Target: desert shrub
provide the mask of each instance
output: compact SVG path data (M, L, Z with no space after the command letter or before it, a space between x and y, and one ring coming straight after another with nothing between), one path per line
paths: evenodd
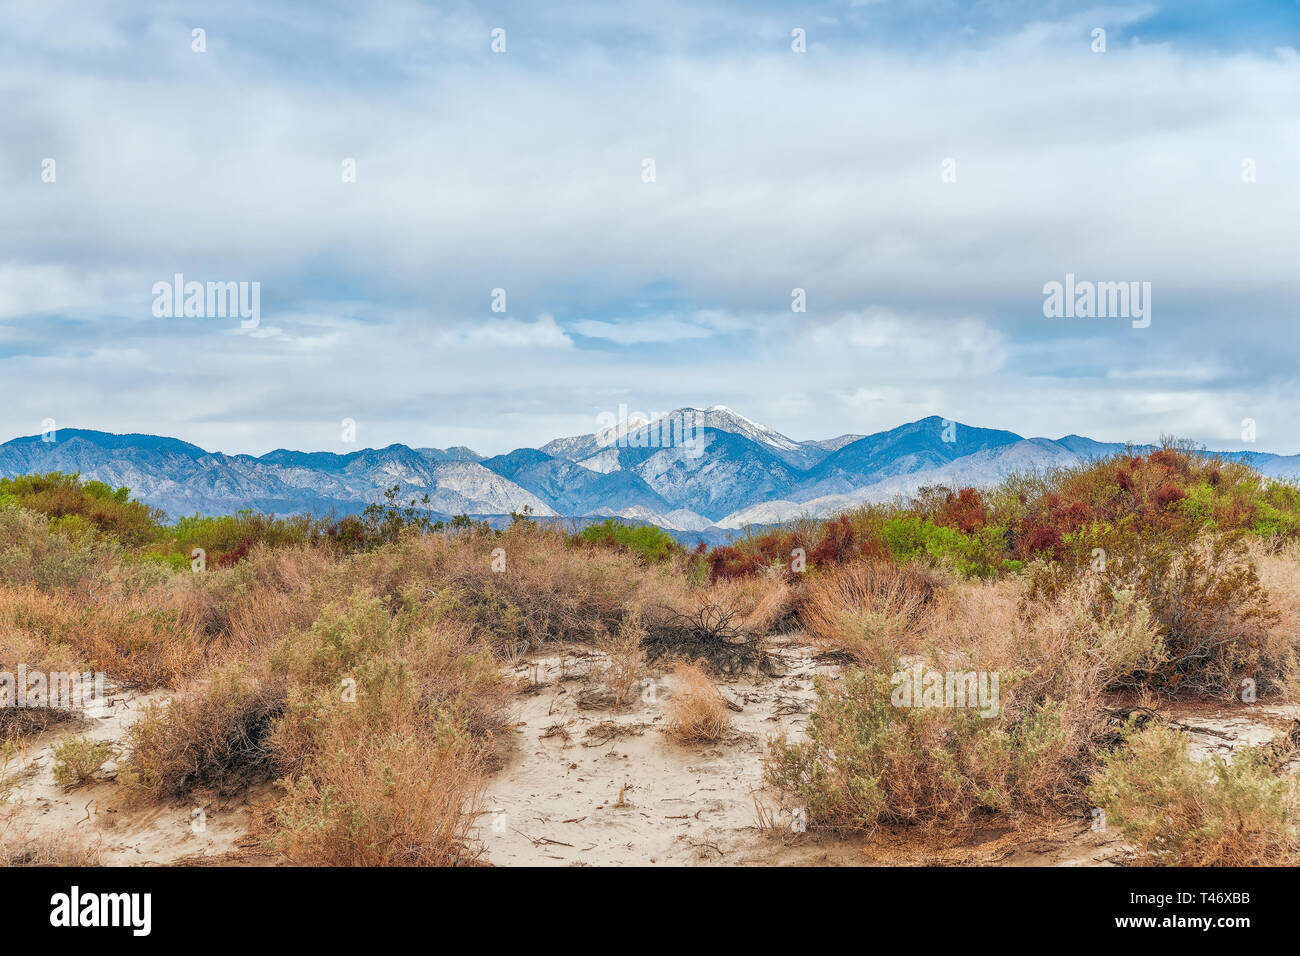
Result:
M244 668L234 667L216 671L205 684L198 685L163 704L151 703L127 733L130 751L119 776L129 796L183 797L200 788L227 796L274 777L276 769L272 758L270 735L285 706L286 691L282 685L259 685Z
M552 640L569 640L589 643L616 628L632 607L674 592L681 586L681 574L668 562L647 566L638 556L623 550L592 549L573 545L562 531L520 521L496 537L470 532L449 536L432 535L402 543L405 554L387 574L396 576L379 589L386 592L401 579L404 587L426 587L445 618L475 623L496 646L538 646ZM493 551L500 548L505 561L503 572L493 572ZM398 570L408 559L420 562L406 572Z
M921 617L933 602L941 584L935 574L915 566L899 567L890 563L876 561L849 564L818 575L809 584L798 614L805 630L812 640L825 648L848 653L860 662L872 659L882 645L892 653L899 650L904 636L916 627Z
M90 782L106 762L116 759L120 754L111 744L84 736L70 736L64 738L54 745L52 752L54 759L53 775L56 782L72 789Z
M1267 539L1295 539L1300 536L1300 489L1295 484L1275 481L1265 484L1255 499L1253 513L1249 514L1250 529L1256 536Z
M712 582L744 579L755 575L776 573L788 580L794 580L801 571L795 566L798 552L803 551L804 569L810 561L827 560L825 553L818 553L812 535L820 526L811 522L796 522L793 527L742 535L734 544L716 547L709 553L701 541L699 555L703 557L708 579Z
M1082 576L1101 582L1095 607L1098 614L1106 613L1116 592L1132 593L1143 599L1161 630L1167 654L1160 668L1135 680L1120 680L1116 686L1144 686L1167 692L1222 695L1234 693L1243 678L1253 679L1262 693L1280 690L1288 681L1294 668L1294 640L1279 640L1275 630L1277 619L1243 534L1203 532L1188 540L1142 532L1132 521L1122 521L1116 526L1093 524L1070 540L1065 562L1037 565L1031 573L1029 597L1051 594Z
M945 829L962 825L976 812L1003 813L1013 820L1024 814L1054 809L1071 791L1080 742L1071 722L1071 709L1060 700L1005 707L1010 675L1003 674L998 692L1002 699L997 717L981 717L978 712L931 707L896 706L891 699L898 684L886 669L848 668L839 682L817 678L818 703L805 741L791 743L781 736L773 740L765 768L765 780L804 808L809 825L843 829L873 829L884 823L911 823Z
M998 813L1014 824L1027 816L1080 807L1099 741L1109 732L1107 716L1099 709L1103 690L1118 674L1156 667L1163 651L1149 612L1136 596L1120 596L1102 618L1093 614L1097 583L1086 581L1022 609L1016 581L959 581L934 593L932 606L910 629L904 625L908 604L895 611L896 631L863 632L860 617L830 616L832 636L842 636L847 620L859 627L861 666L850 667L839 681L818 678L818 700L806 742L775 741L768 754L765 779L790 802L805 809L810 825L867 830L884 823L914 823L939 829L962 825L977 813ZM918 667L921 674L986 675L986 690L998 678L996 712L940 705L942 696L917 703L895 695ZM854 602L827 600L828 612L846 606L870 607L877 590L865 588L868 598Z
M257 782L279 778L286 793L274 812L277 828L271 839L294 862L356 865L445 863L461 859L473 808L467 803L480 791L482 767L505 706L506 685L489 650L473 642L469 628L438 620L435 610L413 599L392 613L381 600L359 594L326 607L309 628L297 629L268 648L250 666L222 666L168 704L153 706L131 729L122 779L130 795L155 797L181 796L199 789L231 794Z
M1158 683L1171 691L1221 694L1234 692L1242 678L1255 679L1263 691L1276 689L1285 678L1283 662L1266 658L1268 632L1275 618L1253 562L1240 539L1224 534L1195 542L1191 547L1174 552L1162 548L1148 557L1137 584L1163 629L1169 659L1158 675Z
M770 670L770 663L764 650L763 635L745 631L745 610L732 602L723 603L713 599L713 595L706 593L697 596L682 609L660 606L647 610L647 634L643 643L648 660L692 660L704 662L723 673L739 673L750 669Z
M615 633L603 637L596 642L597 649L604 653L605 659L600 667L600 677L613 696L615 709L621 709L635 694L645 673L646 654L642 645L647 633L639 613L635 611L622 621Z
M31 585L43 589L87 589L104 579L113 564L120 559L120 548L87 530L63 532L52 530L48 521L35 512L0 504L0 580L10 585Z
M766 653L766 639L772 632L796 628L798 590L790 585L782 575L772 572L749 577L722 579L710 585L692 585L678 575L648 578L639 590L636 606L646 625L644 645L649 660L700 660L725 674L754 669L769 671L771 662Z
M722 738L730 727L730 715L726 705L708 673L698 665L690 662L678 662L673 665L675 685L672 695L667 702L665 709L668 722L664 731L679 743L712 743Z
M948 566L962 574L987 577L1018 569L1007 547L1008 534L1004 528L989 524L988 510L981 495L971 488L955 493L946 489L924 488L910 506L869 505L847 510L823 522L799 521L790 526L746 536L731 545L717 547L707 555L711 581L736 579L777 571L792 583L801 577L793 555L802 548L807 569L822 570L863 561L925 562L933 566Z
M164 540L149 552L178 570L189 570L195 549L201 549L207 568L217 570L234 566L244 560L258 547L275 548L322 542L325 538L317 522L307 516L276 517L250 509L242 509L231 515L204 517L197 515L182 518L161 531Z
M278 846L294 861L348 865L430 865L460 861L469 854L464 841L482 783L482 767L507 698L504 681L489 650L472 640L470 628L440 620L436 612L414 600L392 615L379 600L358 595L348 602L328 608L308 631L295 633L272 651L270 672L283 678L290 688L286 714L274 730L273 748L287 793L276 810Z
M735 546L726 545L713 548L707 556L709 567L709 576L711 581L738 579L758 573L769 566L762 561L760 557L746 552Z
M877 560L889 557L888 550L878 537L883 511L874 505L841 513L824 521L801 519L776 529L748 532L731 544L714 548L706 557L711 582L738 580L757 575L779 574L793 583L805 569L823 569L858 560ZM796 562L797 550L802 552L802 564Z
M684 550L669 533L653 525L631 526L610 518L600 523L587 526L577 536L578 540L590 544L622 548L637 554L647 561L656 562L666 560L675 553L680 554Z
M378 600L360 595L326 609L309 630L294 633L271 650L269 671L289 686L288 710L274 733L273 746L280 771L294 777L320 749L320 728L352 721L376 733L394 725L438 727L451 720L476 739L486 741L499 726L505 698L505 684L491 652L464 625L441 621L429 608L414 602L393 615Z
M965 534L976 534L989 523L988 509L981 494L977 489L966 487L955 493L949 491L934 515L934 522L940 526L953 528Z
M1300 789L1295 772L1279 772L1270 763L1263 748L1243 748L1232 753L1231 762L1216 754L1204 763L1190 758L1185 734L1165 726L1152 726L1130 737L1126 746L1103 756L1105 766L1088 791L1096 804L1105 811L1108 825L1117 826L1126 840L1137 847L1139 863L1191 866L1293 865L1300 861Z
M449 527L454 530L476 530L487 533L491 530L487 522L475 522L465 515L457 515L449 524L438 517L431 507L431 498L427 492L415 493L403 491L400 485L396 484L384 490L383 502L372 502L365 507L360 517L350 517L327 525L325 533L332 542L350 549L368 549L388 544L395 544L411 534L419 535L440 532Z
M130 490L124 487L116 489L97 481L84 481L79 474L53 473L0 479L0 507L7 501L50 518L51 529L77 535L89 530L111 535L125 546L134 546L155 540L163 514L160 510L130 499Z
M320 747L301 774L286 783L287 792L274 811L276 828L272 843L297 865L374 866L441 866L466 862L474 856L468 840L483 783L481 751L463 730L448 722L431 733L427 728L415 734L396 729L375 731L332 724L325 727Z

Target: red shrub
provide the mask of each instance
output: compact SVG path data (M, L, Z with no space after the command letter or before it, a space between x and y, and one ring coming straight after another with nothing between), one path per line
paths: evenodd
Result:
M1162 466L1171 472L1181 471L1181 467L1183 463L1180 457L1175 451L1167 449L1161 449L1151 453L1148 460L1153 464L1157 464Z
M1171 482L1166 482L1155 492L1153 499L1155 506L1162 510L1170 505L1187 497L1186 493Z
M1039 507L1022 521L1015 537L1015 551L1019 559L1027 559L1038 553L1048 553L1057 559L1063 556L1061 545L1064 536L1077 531L1096 517L1090 507L1082 502L1065 502L1058 494L1050 493L1041 500Z
M937 512L934 519L936 524L957 529L968 534L976 532L983 528L988 522L988 511L981 494L975 488L963 488L955 495L949 493L944 503Z
M840 563L853 557L860 552L852 526L846 515L841 515L825 523L826 534L807 556L812 564L833 564Z
M764 566L752 556L745 553L735 546L721 546L716 548L709 554L710 580L714 581L745 577L759 572Z
M233 567L246 558L250 552L253 542L248 538L242 538L233 551L216 555L212 561L213 568L220 569Z

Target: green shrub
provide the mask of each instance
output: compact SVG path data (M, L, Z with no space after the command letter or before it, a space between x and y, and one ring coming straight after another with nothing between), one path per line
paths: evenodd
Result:
M1013 567L1005 551L1006 530L997 526L989 526L968 534L951 527L936 525L930 517L909 515L889 518L881 526L881 535L892 556L901 563L922 559L933 565L950 564L962 575L977 577L989 577Z
M118 751L107 742L94 740L85 736L65 737L53 747L54 765L54 778L56 782L67 787L77 787L90 782L105 763L118 757Z
M125 546L136 546L156 539L163 514L160 510L130 499L127 487L114 489L98 481L83 481L79 474L52 473L0 479L0 505L7 501L49 517L53 530L77 533L91 529L113 536Z
M0 580L12 585L28 584L44 590L63 588L87 588L105 575L121 558L121 550L116 544L89 531L68 533L51 530L49 521L35 512L0 504Z
M1240 748L1229 761L1215 754L1206 762L1196 762L1189 756L1186 735L1166 726L1154 726L1130 737L1127 746L1103 756L1104 768L1089 789L1090 798L1105 812L1107 825L1117 826L1125 840L1136 846L1140 863L1209 866L1293 865L1300 860L1300 793L1295 772L1279 773L1268 747Z
M175 524L163 529L164 542L152 551L156 558L179 570L189 569L194 549L203 550L206 567L214 570L240 563L256 546L279 547L318 542L320 535L319 525L307 516L280 518L249 509L242 509L231 515L210 517L192 516L179 519Z
M873 829L885 823L914 823L946 829L961 826L975 813L1006 813L1012 817L1051 808L1072 790L1080 744L1070 708L1054 700L1007 707L1007 692L1024 674L1001 673L998 714L988 717L973 709L897 705L891 698L895 685L887 668L849 668L838 683L817 677L818 705L812 716L807 740L793 743L780 736L770 746L764 779L805 811L808 825L840 829Z
M579 540L591 544L619 547L633 552L650 562L664 561L674 554L684 550L669 533L653 525L631 526L610 518L599 524L589 525L578 534Z

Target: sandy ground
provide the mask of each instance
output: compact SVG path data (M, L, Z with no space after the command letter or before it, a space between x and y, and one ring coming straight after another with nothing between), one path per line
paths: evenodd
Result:
M777 648L778 677L745 677L720 685L723 693L740 711L732 713L732 735L718 745L682 746L664 736L665 704L675 690L672 674L652 669L652 683L623 710L592 704L602 685L596 677L603 655L578 647L560 649L522 661L514 671L524 685L518 703L516 747L494 779L477 830L487 861L495 864L582 865L721 863L753 862L767 850L759 845L755 797L760 781L760 759L767 739L778 732L801 733L813 698L812 674L835 669L815 663L808 648L788 644Z
M486 863L498 865L1036 865L1082 866L1122 864L1128 851L1113 833L1092 829L1089 819L1063 819L1019 830L989 828L926 841L908 829L853 838L804 831L762 789L762 756L773 735L802 736L814 701L813 676L839 672L795 637L772 642L773 674L723 679L718 687L733 706L731 734L715 745L680 745L664 734L666 704L676 689L672 673L652 667L649 681L624 708L613 709L599 676L605 657L587 646L551 646L514 664L512 674L519 681L513 736L491 781L473 833ZM90 707L82 720L64 723L30 740L4 770L14 781L7 803L0 804L0 847L49 842L93 848L106 865L275 865L277 857L263 848L255 833L275 793L268 786L235 799L134 806L121 800L111 761L95 782L69 791L54 782L52 745L68 734L82 734L122 747L127 729L150 701L166 700L166 692L143 695L111 689L108 698ZM1300 706L1209 702L1180 704L1161 712L1184 726L1197 760L1263 742L1295 728Z
M221 802L210 800L161 805L130 806L121 800L114 777L117 765L107 762L97 781L69 790L54 781L52 746L66 735L81 735L108 742L121 749L127 729L148 702L167 699L167 693L137 694L110 688L105 698L91 703L81 720L65 722L34 738L10 761L5 773L17 779L6 803L0 806L0 841L8 848L32 841L80 846L99 851L99 861L106 865L166 865L183 859L220 857L247 844L256 811L249 797Z
M602 655L586 647L553 647L520 661L512 671L520 683L513 746L491 782L475 833L487 862L498 865L1101 865L1121 863L1128 851L1113 832L1095 829L1088 818L1066 819L1021 830L987 829L931 841L920 841L915 832L880 832L869 838L845 838L805 832L763 792L761 759L768 740L779 732L796 739L805 732L814 698L813 675L837 673L837 666L820 662L796 637L773 643L776 676L751 675L719 682L723 695L741 709L731 714L733 733L718 745L682 746L664 735L665 705L674 691L673 674L651 668L651 685L629 705L617 711L600 699ZM1268 740L1291 727L1300 707L1222 703L1181 705L1163 712L1187 726L1193 756L1199 759Z

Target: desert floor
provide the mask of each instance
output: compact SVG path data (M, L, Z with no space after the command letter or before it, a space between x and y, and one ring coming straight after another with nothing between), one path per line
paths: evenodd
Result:
M767 740L778 733L799 737L815 700L812 677L839 669L793 635L771 645L771 673L720 679L719 687L731 711L732 730L720 743L680 745L665 735L665 703L674 692L674 675L656 667L628 704L617 708L599 678L604 656L590 647L553 645L510 666L518 687L511 727L500 744L498 762L478 812L473 836L485 863L495 865L1112 865L1124 862L1129 851L1113 831L1095 829L1088 817L1069 817L1019 830L987 827L927 839L908 829L847 836L808 832L762 788L762 758ZM14 834L50 836L98 848L106 865L270 865L278 859L258 835L277 793L271 785L234 798L134 807L120 801L111 762L98 782L69 791L54 782L51 744L71 732L122 745L126 729L149 702L166 700L165 691L142 695L120 690L90 710L77 725L65 724L31 740L11 761L7 772L18 775L0 827ZM1185 726L1194 754L1202 759L1266 740L1294 726L1300 706L1211 702L1175 705L1160 712Z

